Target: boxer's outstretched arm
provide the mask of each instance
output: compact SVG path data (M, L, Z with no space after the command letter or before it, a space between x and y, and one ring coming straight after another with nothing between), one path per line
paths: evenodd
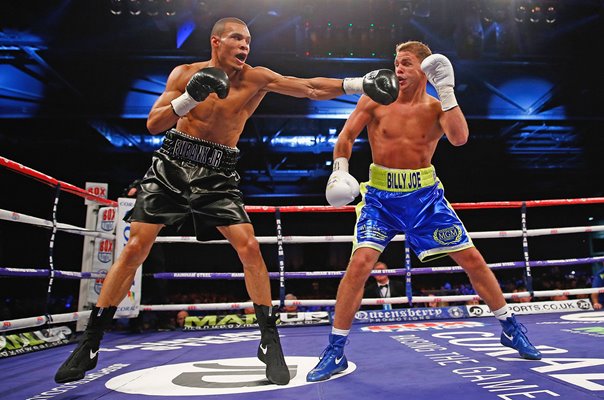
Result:
M307 98L315 100L326 100L335 98L344 94L341 79L319 77L307 79L281 75L271 70L261 67L254 68L259 71L262 76L266 81L266 85L264 90L294 97L303 98Z
M346 94L366 94L379 104L390 104L397 98L399 89L397 80L394 72L387 70L372 71L361 78L353 78L339 79L319 77L307 79L281 75L267 68L257 67L256 69L265 81L264 90L291 96L316 100L328 100Z

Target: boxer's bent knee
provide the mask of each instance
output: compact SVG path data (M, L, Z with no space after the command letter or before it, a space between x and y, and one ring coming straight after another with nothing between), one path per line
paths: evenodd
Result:
M252 260L256 258L261 256L260 248L258 240L255 237L251 236L237 245L235 248L241 260Z
M124 248L120 256L120 261L121 259L123 265L134 268L136 268L144 262L148 255L152 246L134 238L131 239Z

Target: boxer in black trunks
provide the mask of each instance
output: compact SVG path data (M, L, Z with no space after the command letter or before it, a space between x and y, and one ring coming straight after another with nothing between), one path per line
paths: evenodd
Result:
M87 371L96 367L100 342L119 304L130 287L138 267L144 260L163 226L179 224L192 217L196 231L205 226L216 227L235 249L243 265L246 288L253 302L261 332L261 339L257 355L266 365L266 376L271 383L282 385L289 383L290 376L282 351L276 326L276 309L272 307L269 277L250 219L245 211L241 193L238 189L239 177L235 169L238 153L236 146L246 122L268 92L321 100L334 98L346 94L366 94L378 103L389 104L398 97L398 81L393 71L385 70L373 71L361 78L334 79L321 77L308 79L283 76L264 67L253 67L245 63L250 50L250 34L245 22L235 18L224 18L215 23L210 40L211 60L176 66L169 76L165 90L151 108L146 127L153 134L167 133L161 149L154 154L151 167L143 179L133 211L129 216L131 227L130 239L117 260L110 269L87 327L77 347L56 373L55 382L62 383L82 379Z

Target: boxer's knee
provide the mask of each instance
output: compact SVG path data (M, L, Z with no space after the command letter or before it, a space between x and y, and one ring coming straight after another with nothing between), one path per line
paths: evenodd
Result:
M351 259L346 272L346 277L349 281L358 285L364 285L372 270L379 255L373 254L373 252L366 252L359 249L355 253Z
M261 253L259 243L257 239L253 236L249 236L244 240L238 243L235 249L238 254L244 265L249 263L256 264L256 260L261 259Z
M480 253L476 248L469 248L471 249L462 250L460 253L459 257L455 257L456 261L466 272L470 274L479 272L483 272L489 269L484 259Z
M135 238L131 238L120 254L120 259L121 263L124 267L131 268L135 269L143 263L147 257L150 251L151 245L142 242L142 241Z

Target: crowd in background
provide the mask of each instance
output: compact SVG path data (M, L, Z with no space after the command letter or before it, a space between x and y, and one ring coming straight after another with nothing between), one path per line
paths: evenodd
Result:
M195 304L249 302L242 281L229 281L219 286L207 281L165 281L160 284L148 275L143 282L142 304ZM600 272L604 268L598 264L593 267L589 265L572 267L555 267L533 271L533 283L535 291L560 289L570 289L592 287L595 272ZM464 274L441 274L439 275L423 275L413 279L413 295L441 297L447 295L471 295L476 294ZM122 321L116 324L115 328L137 332L157 329L161 330L176 329L183 325L185 315L199 316L209 313L178 311L142 312L138 318ZM288 293L287 300L334 299L338 288L339 278L316 279L285 280ZM0 306L0 321L44 314L44 299L28 296L16 298L3 297ZM503 293L523 292L527 290L520 271L497 273ZM77 299L70 295L58 297L51 297L48 307L49 313L63 313L77 311ZM580 298L590 298L590 295L560 295L559 296L534 298L528 297L512 298L509 302L564 300ZM397 287L389 297L406 296L400 287L404 287L404 277L388 275L391 287ZM477 301L449 303L435 301L427 303L414 303L411 307L439 307L468 304L477 304ZM307 306L285 308L284 312L307 311L332 311L334 307ZM376 292L367 292L372 285L376 285L381 278L377 276L368 278L364 297L382 297ZM591 297L595 309L600 309L602 301L596 295ZM409 303L393 305L394 308L408 308ZM277 286L274 280L274 299L278 298ZM221 313L239 313L225 310ZM209 312L214 315L222 312ZM245 309L238 312L245 313Z

